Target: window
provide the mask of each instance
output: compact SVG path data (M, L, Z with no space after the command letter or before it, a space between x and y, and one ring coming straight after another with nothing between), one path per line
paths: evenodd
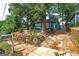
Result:
M35 23L35 29L41 29L41 23Z

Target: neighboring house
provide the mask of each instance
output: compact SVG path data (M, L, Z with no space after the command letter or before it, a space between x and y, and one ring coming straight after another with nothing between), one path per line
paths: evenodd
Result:
M62 20L62 18L60 18L58 13L50 13L50 14L46 16L46 20L42 22L37 22L39 23L36 22L34 26L34 29L38 31L41 31L42 28L42 24L43 22L46 27L45 29L46 31L50 30L54 31L52 30L61 30L60 25L60 20ZM69 26L77 26L79 23L79 11L76 11L75 13L74 11L71 22L67 22L71 25ZM49 17L49 15L50 15L50 16Z
M46 20L41 23L35 23L35 29L37 30L41 30L42 26L42 23L46 22L45 23L46 27L46 31L49 30L53 30L51 31L56 30L60 30L59 18L59 14L58 13L54 13L52 14L50 15L52 16L47 15L46 18Z
M72 17L71 23L72 25L70 26L75 26L79 25L79 11L75 11L74 14L73 19Z

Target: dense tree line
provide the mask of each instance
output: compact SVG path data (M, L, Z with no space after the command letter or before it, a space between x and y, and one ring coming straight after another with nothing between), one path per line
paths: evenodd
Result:
M1 31L5 33L12 33L10 32L20 31L20 33L23 29L23 25L24 27L23 23L24 21L27 26L26 27L28 30L33 29L35 21L36 22L41 22L46 20L46 11L48 13L52 12L53 14L55 12L60 14L60 17L64 18L65 20L70 21L72 17L73 13L74 12L79 9L79 4L70 4L60 3L62 4L58 3L52 4L38 3L31 3L33 4L29 3L30 4L26 3L11 3L9 6L11 7L9 9L10 15L8 15L4 23L1 25L0 26ZM45 27L43 24L42 26L42 31L46 30L45 29ZM22 19L25 18L25 20Z

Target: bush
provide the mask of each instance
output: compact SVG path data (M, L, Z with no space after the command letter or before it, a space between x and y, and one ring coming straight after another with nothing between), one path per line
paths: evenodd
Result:
M11 50L11 46L5 41L0 41L0 48L5 51L5 54L8 55L10 54Z
M9 45L6 41L0 40L0 51L2 51L5 55L12 56L19 56L23 55L19 52L13 51L15 52L12 51L11 46L12 45Z
M18 32L23 32L23 29L22 24L21 24L17 21L14 20L14 21L9 18L10 19L6 19L0 27L0 31L4 33L5 34L9 34L13 32L20 31Z
M36 45L39 44L44 40L45 40L45 38L43 34L35 32L31 32L30 34L26 34L23 32L24 33L17 32L13 33L13 40L16 41L20 42L21 43L27 43L25 42Z
M1 27L1 31L5 34L8 34L12 32L13 28L13 25L6 22L5 21Z
M39 33L35 33L29 36L31 37L28 39L30 43L34 44L35 45L39 45L42 41L46 40L45 39L44 35L43 35Z
M64 56L66 54L64 53L60 53L62 54L56 53L54 54L57 56Z

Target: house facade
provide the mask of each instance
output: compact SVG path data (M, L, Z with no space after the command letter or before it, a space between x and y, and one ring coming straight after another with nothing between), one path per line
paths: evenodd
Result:
M49 31L57 31L57 30L61 30L60 20L62 20L62 18L60 18L60 15L58 13L52 13L46 16L46 19L43 21L42 22L37 22L34 24L34 28L36 31L41 31L42 30L42 24L45 26L45 31L49 32ZM70 26L77 26L79 24L79 12L78 11L74 13L74 15L71 21L69 22L70 23ZM51 15L49 16L49 15ZM27 25L27 24L26 24ZM27 26L26 27L27 27Z
M72 26L76 26L79 25L79 11L75 11L77 12L74 12L74 15L72 20L71 21Z
M55 13L52 13L54 14L49 17L48 15L46 18L46 22L45 20L46 24L46 29L47 31L50 30L54 31L59 30L61 30L61 27L59 26L61 26L59 21L60 19L59 15ZM75 11L74 14L74 15L71 21L69 22L71 27L79 25L79 11ZM35 25L35 29L40 31L42 27L41 23L36 23Z
M42 27L42 23L44 23L46 27L45 30L47 31L51 31L49 30L53 31L60 30L60 29L59 16L57 13L53 13L50 17L48 16L46 16L46 20L40 23L35 23L35 27L34 27L37 31L41 31Z

